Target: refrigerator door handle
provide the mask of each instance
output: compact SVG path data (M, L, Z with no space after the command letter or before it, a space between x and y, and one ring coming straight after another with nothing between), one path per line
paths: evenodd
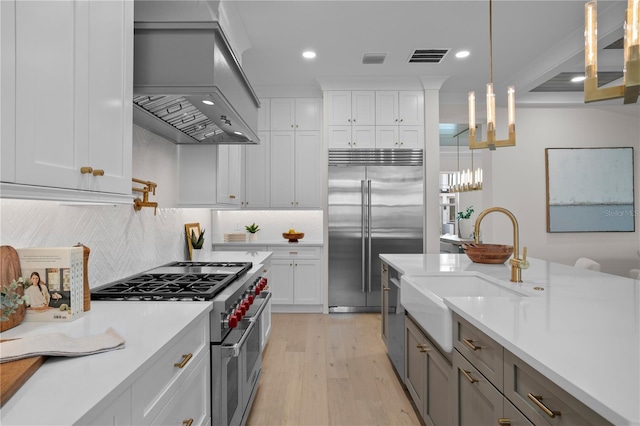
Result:
M366 261L365 263L366 255L366 227L365 223L366 217L366 204L365 184L365 180L361 180L361 290L364 294L366 291Z
M371 181L370 178L367 182L367 243L368 247L367 254L367 274L368 290L367 292L371 293L372 262L371 255L372 238L371 231L371 223L372 219L371 213L372 209L371 194Z

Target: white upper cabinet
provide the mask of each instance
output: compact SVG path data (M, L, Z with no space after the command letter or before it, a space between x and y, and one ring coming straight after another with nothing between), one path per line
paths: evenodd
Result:
M242 190L244 177L243 172L242 149L242 145L217 145L218 150L217 185L217 191L216 200L218 205L227 205L240 207L244 196Z
M326 96L327 104L327 123L329 126L352 125L358 125L362 126L375 124L375 120L376 100L374 91L328 91Z
M335 148L356 149L361 148L376 148L376 126L328 126L327 130L328 134L328 148Z
M375 137L376 143L376 148L394 148L417 149L422 149L424 146L424 130L423 126L404 126L376 126L376 133Z
M256 145L248 145L244 147L245 188L244 193L244 201L241 203L243 208L268 208L270 196L269 171L270 160L269 156L270 140L270 132L266 131L259 131L258 136L260 140L260 144Z
M270 143L270 206L274 208L318 208L322 206L321 195L322 187L321 183L322 169L321 165L322 145L319 131L272 131Z
M418 91L376 91L376 125L423 125L424 121L424 97L422 92Z
M258 131L262 132L270 130L270 117L271 119L270 110L270 99L260 99L260 107L258 110Z
M2 1L2 51L3 61L2 92L14 81L14 88L9 92L15 100L15 128L8 134L3 129L2 154L9 153L16 167L2 175L2 182L31 185L28 197L41 198L32 187L47 187L77 191L71 198L93 200L97 193L131 196L133 35L133 1L90 2L84 1L30 1L6 2ZM15 74L5 75L5 49L9 63L14 62ZM5 38L5 22L13 26L14 37ZM11 194L19 197L20 186L10 188ZM13 140L4 135L15 135Z
M319 98L272 98L270 102L270 130L274 131L287 130L321 130L321 103Z

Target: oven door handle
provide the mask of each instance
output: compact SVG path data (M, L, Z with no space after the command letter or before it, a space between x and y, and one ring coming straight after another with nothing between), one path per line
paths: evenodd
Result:
M264 299L257 311L256 314L249 318L249 322L256 322L266 307L272 296L272 292L263 292L267 295L262 299Z
M240 340L236 343L232 345L228 345L222 344L221 347L221 352L223 357L239 357L241 350L244 345L246 340L249 336L253 330L255 323L250 321L248 327L247 327L244 332Z

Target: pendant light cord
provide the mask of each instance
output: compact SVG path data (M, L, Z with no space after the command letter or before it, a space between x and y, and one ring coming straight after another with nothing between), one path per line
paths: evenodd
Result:
M489 0L489 28L490 60L490 83L493 84L493 74L492 53L492 0Z

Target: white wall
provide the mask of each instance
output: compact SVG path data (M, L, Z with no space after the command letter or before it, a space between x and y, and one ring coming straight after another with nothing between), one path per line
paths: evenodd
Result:
M499 148L490 153L491 166L487 168L487 162L483 161L486 179L483 201L484 207L500 206L508 209L517 217L520 229L520 245L528 248L529 256L572 265L578 257L589 257L601 263L603 272L627 276L629 269L640 267L638 232L626 233L546 233L546 219L545 148L588 147L635 147L635 164L638 164L638 153L640 146L640 109L636 106L604 107L591 106L576 108L516 108L517 147ZM512 227L506 216L494 213L482 221L483 241L493 243L508 243L512 241ZM457 111L448 108L442 121L451 122L451 117L460 117ZM638 202L639 175L636 169L635 176L636 206ZM503 121L498 121L498 131Z

